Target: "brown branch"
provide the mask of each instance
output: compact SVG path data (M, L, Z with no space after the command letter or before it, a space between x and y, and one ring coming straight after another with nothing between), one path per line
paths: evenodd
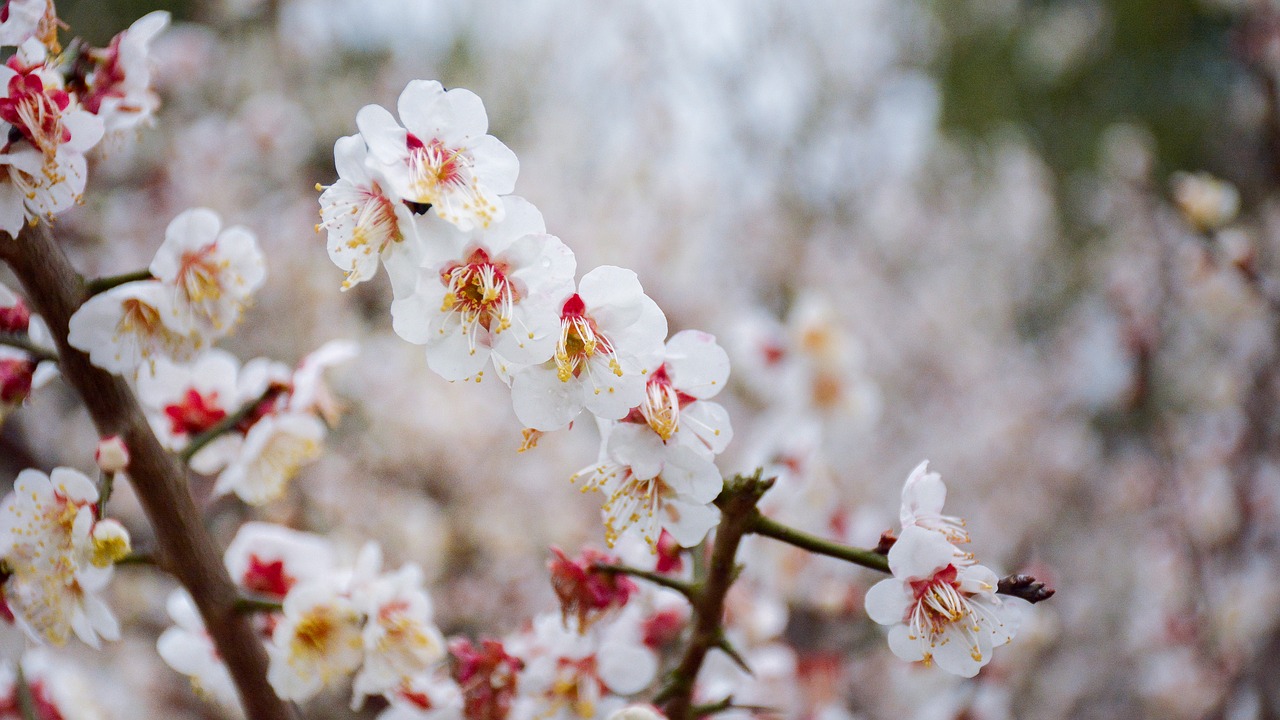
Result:
M737 550L743 536L749 532L757 514L756 505L762 495L772 484L772 479L762 480L758 469L753 476L739 476L727 482L716 503L722 514L722 520L717 528L707 575L697 588L691 601L695 617L692 635L679 664L669 677L667 683L654 701L663 703L666 717L672 720L693 720L695 714L692 699L695 681L708 652L724 643L722 624L726 594L736 578L739 570L735 560Z
M251 628L250 619L236 610L238 594L222 562L219 550L203 526L187 486L184 467L158 443L126 382L92 365L86 355L67 344L68 320L88 294L85 284L52 237L46 224L25 228L17 238L0 237L0 258L7 261L22 283L35 310L42 315L54 337L59 352L61 373L83 399L100 436L120 435L131 452L129 476L154 529L160 558L193 597L208 631L237 688L247 716L255 720L288 720L294 716L291 706L277 697L267 680L267 657L264 647Z

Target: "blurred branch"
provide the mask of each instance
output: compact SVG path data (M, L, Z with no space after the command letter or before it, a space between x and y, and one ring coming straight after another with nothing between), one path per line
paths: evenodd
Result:
M58 358L57 354L38 346L31 342L28 336L8 333L0 333L0 345L4 345L16 348L21 350L32 356L36 361L48 361L57 362Z
M247 716L256 720L289 720L295 716L290 705L279 699L266 678L268 657L248 618L235 611L238 593L222 562L219 549L204 528L187 486L185 470L156 438L126 381L91 364L87 355L67 343L69 319L88 295L86 286L52 236L47 222L24 228L17 237L0 242L0 258L6 261L20 280L33 307L44 318L57 345L61 372L83 401L101 437L119 435L131 452L129 477L153 527L160 558L193 597L217 651L231 674Z

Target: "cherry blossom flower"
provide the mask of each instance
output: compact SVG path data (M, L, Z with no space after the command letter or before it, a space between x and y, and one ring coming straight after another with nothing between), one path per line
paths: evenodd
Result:
M112 640L119 638L119 626L107 605L97 595L109 582L113 563L129 552L128 535L116 521L96 521L94 505L99 493L89 478L71 468L57 468L49 475L30 469L20 472L13 490L0 507L0 555L10 574L4 584L4 596L20 625L34 641L63 644L72 631L85 643L97 648L100 637Z
M167 612L176 624L162 632L157 641L157 653L174 670L188 677L196 694L227 708L237 708L239 704L238 696L229 672L219 656L193 600L185 590L177 590L170 595L167 602Z
M240 386L240 362L231 354L219 349L212 349L203 353L191 364L175 363L165 358L158 358L151 367L151 372L140 374L137 383L137 396L157 437L167 449L182 451L193 437L210 430L229 415L235 413L246 403L261 395L252 393L259 388L247 388ZM230 431L214 439L191 458L191 466L198 472L207 474L217 472L238 456L244 435Z
M597 564L618 564L618 558L591 548L584 548L576 560L572 560L556 547L551 547L554 557L548 564L552 586L560 602L563 620L568 626L571 617L576 621L575 626L584 631L602 617L624 606L637 589L636 584L624 575L617 573L600 572L593 567Z
M686 445L665 443L648 426L634 423L617 423L603 438L602 460L577 472L570 481L584 480L584 490L599 490L607 496L603 508L606 542L611 548L625 532L635 532L654 550L662 531L666 530L683 547L695 546L720 519L719 511L711 504L722 490L722 478L714 463L697 450Z
M465 701L463 688L447 674L443 666L430 673L414 678L407 684L386 696L390 706L378 716L378 720L461 720L464 716Z
M320 579L334 572L335 564L331 545L323 536L295 530L271 523L247 522L240 527L224 554L224 563L233 581L245 591L271 599L282 600L295 585Z
M268 649L269 657L268 680L281 698L297 701L306 700L325 688L343 680L359 667L364 657L362 634L362 615L351 598L342 592L339 584L329 580L319 580L293 587L284 600L282 617L276 626Z
M335 144L334 157L339 180L324 190L319 199L321 223L315 228L327 230L327 247L331 260L347 273L341 286L344 291L375 276L379 259L386 261L392 254L414 252L417 233L410 210L404 203L388 195L382 184L367 167L368 149L362 136L355 135L340 138Z
M86 53L88 60L92 62L92 69L84 79L86 88L80 99L86 109L102 119L107 134L134 128L150 122L159 105L159 99L151 87L151 68L150 45L153 39L169 25L170 14L163 11L154 11L139 18L127 30L116 35L107 48L91 50Z
M370 162L387 179L391 192L406 202L429 205L439 217L465 231L501 220L503 216L502 196L512 192L519 167L517 158L504 144L487 134L488 121L481 99L466 89L445 90L438 81L413 80L407 85L397 104L403 128L385 108L374 105L365 106L357 114L357 125L369 148Z
M397 572L379 578L363 596L364 612L368 619L363 630L364 662L354 681L352 709L360 709L367 695L387 694L390 698L402 689L409 689L414 679L425 675L447 655L443 636L431 621L431 602L423 589L421 572L415 565L406 565Z
M0 98L0 118L8 138L0 152L0 164L6 171L0 175L0 229L15 238L26 222L54 215L74 205L83 193L87 177L87 163L84 156L102 137L103 127L101 120L72 102L72 98L63 87L60 75L45 66L46 51L35 38L26 41L0 70L0 86L6 94Z
M729 376L729 359L712 335L697 330L685 330L674 335L666 342L663 363L647 377L645 398L626 420L633 422L644 422L665 443L673 439L712 455L721 453L733 437L727 411L717 403L707 401L723 388Z
M189 360L196 354L197 344L185 325L178 319L170 294L161 282L150 280L126 283L89 298L72 316L69 323L68 342L74 347L88 353L93 364L115 374L133 377L145 362L149 369L158 357L167 357L181 361Z
M26 334L30 326L30 312L23 300L1 282L0 285L0 333L17 334Z
M315 412L331 426L336 426L342 407L326 383L324 373L334 366L345 363L357 357L359 353L359 345L349 340L333 340L326 343L304 357L289 378L287 408L295 412Z
M18 662L21 667L21 679L9 661L0 666L0 718L7 720L24 720L30 716L38 720L62 720L66 718L89 720L101 720L106 717L96 698L77 673L72 672L64 660L55 661L55 656L40 648L27 650ZM19 679L26 684L32 706L32 714L25 710L18 686Z
M267 414L253 424L247 432L237 455L220 474L213 490L219 494L233 492L246 503L260 505L280 497L289 481L303 464L310 462L319 456L325 431L325 425L313 415L293 412Z
M562 428L574 419L584 407L599 418L619 420L645 399L645 374L659 363L667 320L656 304L645 294L634 271L603 265L584 275L577 292L564 301L560 310L560 333L554 356L548 361L517 370L512 375L513 404L517 416L527 427L545 431Z
M944 671L971 678L992 659L992 648L1009 642L1016 633L1025 601L996 595L998 579L994 572L983 566L959 561L956 550L943 534L917 526L906 526L890 551L888 558L893 577L879 582L868 591L865 602L868 615L877 623L890 626L889 645L894 654L906 661L936 662Z
M938 473L928 472L928 460L920 463L910 474L903 487L900 520L902 528L916 526L942 534L951 544L961 544L969 542L970 538L963 519L941 514L946 495L946 488Z
M176 318L194 337L196 346L225 335L237 324L252 295L265 281L265 261L254 235L242 226L221 229L221 220L214 211L203 208L196 208L182 212L168 224L164 241L148 269L172 294Z
M393 329L406 340L426 345L428 366L447 380L479 379L491 353L517 365L532 365L552 359L560 333L560 305L573 293L576 263L573 254L558 238L546 234L542 216L531 203L514 196L507 198L507 215L484 230L461 231L436 217L420 220L421 236L428 238L417 269L395 268L397 277L411 271L413 279L396 283L402 287L412 287L412 292L392 302Z
M657 656L642 643L637 616L625 614L606 627L601 625L584 635L572 623L566 628L557 615L543 615L534 619L532 631L512 644L524 646L517 653L525 660L525 669L521 676L520 700L512 709L512 720L530 720L535 717L559 720L605 718L626 704L622 696L639 692L652 682L658 670Z
M51 0L4 0L3 7L0 11L0 46L18 46L36 35L43 20L54 11Z

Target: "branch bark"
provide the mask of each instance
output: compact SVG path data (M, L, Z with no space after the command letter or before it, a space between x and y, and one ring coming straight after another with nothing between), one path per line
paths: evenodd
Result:
M696 678L710 649L726 645L722 627L725 597L737 576L736 552L743 536L748 533L757 514L756 505L762 495L772 484L772 480L761 480L758 469L753 476L738 476L727 483L716 503L722 514L722 521L717 527L707 577L696 587L691 600L696 621L692 635L680 662L656 700L663 703L666 717L672 720L694 720L693 692Z
M25 228L17 238L0 237L0 259L7 261L24 286L33 309L42 315L55 339L62 374L80 395L101 436L120 435L130 450L129 474L154 530L162 562L192 595L217 650L235 682L247 716L255 720L292 720L292 706L277 697L267 680L267 655L247 616L236 611L238 593L222 563L220 551L204 528L186 482L185 469L160 445L125 381L91 364L88 356L67 344L68 320L88 294L86 285L52 237L47 223Z

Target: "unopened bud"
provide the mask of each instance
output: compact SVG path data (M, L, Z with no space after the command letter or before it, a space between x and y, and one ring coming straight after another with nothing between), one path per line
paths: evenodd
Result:
M113 519L104 519L95 524L91 533L92 545L92 564L96 567L107 567L124 558L131 552L130 536L122 524Z
M121 472L128 466L130 459L128 450L122 439L118 436L110 436L100 441L95 452L95 460L98 466L104 473L111 474Z
M28 331L30 322L30 315L29 311L21 299L15 299L14 304L8 306L0 307L0 333L24 334Z
M20 403L29 395L31 390L36 364L24 358L0 358L0 402L7 405Z

